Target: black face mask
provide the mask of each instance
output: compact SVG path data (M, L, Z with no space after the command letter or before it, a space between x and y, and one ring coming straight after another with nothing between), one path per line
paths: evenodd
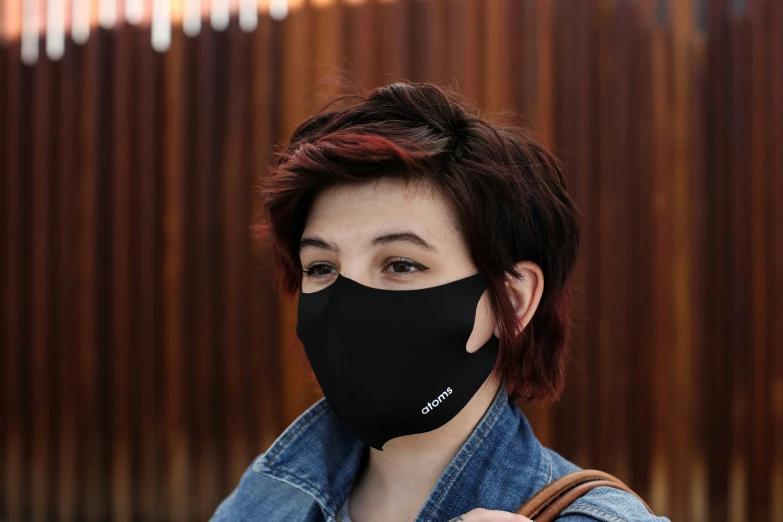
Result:
M499 340L494 336L474 354L466 352L466 343L472 331L478 302L487 285L485 278L479 274L431 288L401 291L370 288L339 274L330 286L313 293L299 293L297 336L302 341L314 373L333 412L352 429L358 438L378 450L389 440L400 436L431 431L444 425L463 409L491 373L497 360Z

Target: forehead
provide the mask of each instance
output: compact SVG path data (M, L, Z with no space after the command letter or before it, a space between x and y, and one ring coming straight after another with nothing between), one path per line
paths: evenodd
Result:
M305 233L333 233L337 232L356 233L375 231L379 226L387 228L395 228L404 227L436 235L457 233L456 223L450 205L437 189L420 183L381 178L381 179L359 184L333 186L322 190L316 197L311 207L305 226Z

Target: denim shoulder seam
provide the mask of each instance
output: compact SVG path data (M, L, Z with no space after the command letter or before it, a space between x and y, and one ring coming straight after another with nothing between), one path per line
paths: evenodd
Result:
M312 416L301 423L285 440L280 442L279 446L276 448L274 453L263 459L267 465L275 460L279 455L283 451L299 432L320 416L326 411L325 404L327 403L322 403L321 407L311 412Z
M464 467L469 458L478 447L480 443L494 426L496 419L505 404L501 402L493 413L491 418L488 419L484 428L479 434L470 450L463 455L459 464L453 472L444 486L441 491L424 520L425 522L429 520L441 499L453 481L459 474Z
M275 471L276 475L274 479L287 484L311 496L322 506L326 506L326 499L317 487L309 481L285 471L273 468L267 468L271 471ZM303 485L312 489L312 492L306 490L302 487Z
M548 466L548 470L546 484L551 484L553 477L553 467L551 458L547 451L546 451L542 449L542 453L543 453L547 461Z
M594 507L585 504L575 503L570 506L561 513L560 517L566 516L572 514L584 514L595 518L596 514L601 516L601 520L612 522L629 522L628 520Z

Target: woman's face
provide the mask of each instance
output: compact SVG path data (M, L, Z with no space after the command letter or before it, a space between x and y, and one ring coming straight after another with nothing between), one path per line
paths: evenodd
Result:
M353 186L338 186L326 189L319 193L314 202L306 222L300 245L300 256L303 269L302 291L308 293L317 291L331 284L339 273L366 286L380 289L407 290L432 287L470 276L477 272L449 205L436 191L414 183L406 185L399 180L383 179Z

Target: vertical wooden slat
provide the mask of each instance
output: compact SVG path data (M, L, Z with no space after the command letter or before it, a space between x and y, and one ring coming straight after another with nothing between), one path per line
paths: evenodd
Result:
M627 432L626 407L625 372L614 371L614 365L627 366L628 322L629 292L632 283L629 276L629 241L631 233L629 226L629 189L627 171L628 107L629 85L626 77L628 67L627 6L612 9L613 2L600 2L598 23L597 54L599 73L598 110L609 117L602 119L597 154L599 168L597 224L600 243L609 240L613 248L600 248L598 258L598 313L601 318L598 333L598 378L601 382L599 394L598 416L599 458L610 473L626 476L627 452L621 433Z
M378 66L379 80L382 84L386 84L409 78L411 69L409 49L411 45L408 36L408 12L410 8L410 1L378 1L374 11L373 32L378 40L377 52L379 62Z
M312 10L311 28L321 30L319 34L323 35L327 27L332 36L319 36L314 32L309 40L309 44L312 50L310 55L320 59L321 52L327 55L329 61L325 62L317 58L316 65L333 65L353 75L363 87L372 87L377 81L375 70L375 39L372 33L372 23L375 7L374 2L364 1L343 4L343 2L333 4L321 11L321 18L328 17L328 21L322 24L318 24L318 14L316 9ZM334 54L335 48L342 52L338 55ZM339 56L342 60L335 60Z
M131 325L134 308L131 298L130 258L131 252L131 206L133 160L135 156L131 152L133 143L130 128L132 104L131 89L133 58L132 51L131 28L118 18L119 22L112 34L114 49L112 62L113 88L112 110L113 138L111 203L112 219L111 248L112 342L112 463L112 519L121 522L126 522L132 518L133 490L131 465L133 461L130 411L132 402L131 391Z
M7 108L4 102L7 98L7 79L9 71L6 65L8 61L7 53L9 47L6 35L5 9L0 8L0 122L8 121ZM5 367L7 359L11 359L10 355L11 349L7 348L5 344L7 323L5 296L0 296L0 366ZM6 239L6 216L2 210L6 204L5 199L11 184L6 186L4 177L0 177L0 254L8 251L9 245ZM7 153L4 146L6 142L7 125L0 123L0 166L4 167L5 157ZM7 431L0 428L0 456L4 456L7 443ZM0 256L0 284L5 283L6 279L6 263L5 256ZM0 398L0 418L4 419L8 417L7 411L9 407L6 400ZM5 484L6 471L5 467L0 466L0 493L6 490ZM4 502L4 497L0 494L0 507ZM5 388L0 388L3 392L5 398ZM4 376L1 369L0 375Z
M727 264L728 251L726 238L729 191L726 186L729 145L725 142L729 125L726 108L729 102L726 83L723 79L729 77L727 72L726 35L722 7L715 2L708 2L709 8L707 15L709 37L708 52L708 89L707 96L708 146L712 152L707 159L706 169L711 174L704 187L711 202L708 212L708 250L711 260L706 268L711 285L708 290L708 334L707 343L712 349L707 365L707 392L711 398L706 443L710 465L709 488L711 500L709 518L719 522L730 520L727 516L728 482L729 470L727 441L730 422L727 405L730 401L732 391L729 385L727 356L728 320L725 307L730 297L725 284L714 284L729 279Z
M271 158L271 144L278 140L275 132L279 109L279 95L273 75L280 63L274 60L273 48L278 42L279 31L269 17L260 17L258 30L254 33L251 55L252 85L251 89L252 97L251 140L253 153L251 165L250 189L252 196L252 216L254 221L262 219L263 213L262 201L258 189L261 179L267 176ZM277 347L276 329L253 327L252 331L251 366L257 378L252 381L255 385L252 396L255 400L253 410L259 423L259 437L255 446L259 451L269 446L283 427L282 406L276 395L281 387L279 369L281 364ZM271 267L269 261L268 243L262 238L255 238L252 243L254 256L251 271L252 303L250 308L254 322L265 316L271 324L276 324L278 303L274 295Z
M138 479L137 514L143 521L159 517L161 502L160 450L158 443L158 427L161 423L160 406L160 386L158 382L161 322L159 318L160 310L160 289L159 238L160 234L159 183L161 168L157 158L161 148L160 142L161 130L157 117L160 103L158 90L161 58L151 47L149 28L142 28L133 35L134 76L132 82L134 105L131 133L134 137L134 177L135 185L133 194L134 252L132 267L133 287L137 314L133 329L134 365L133 393L138 404L135 414L137 425L135 430L138 435Z
M482 19L483 9L478 0L448 0L445 6L445 27L446 77L455 83L455 88L470 100L474 101L481 97L482 85L482 75L478 73L481 69L483 57L481 51L480 39L484 25L478 22Z
M31 158L32 222L32 276L30 289L32 297L32 319L31 372L28 377L30 382L32 426L31 439L30 486L31 520L36 521L45 520L51 507L50 475L48 471L50 457L50 437L52 437L50 392L51 388L51 364L49 352L52 341L52 311L53 259L52 244L54 236L52 229L52 193L51 188L53 176L50 154L34 153ZM48 151L53 144L50 121L52 102L49 92L52 80L51 63L42 58L33 70L32 131L32 151Z
M767 421L768 401L767 381L764 377L769 363L770 344L768 339L770 316L768 289L768 274L774 272L768 264L770 240L767 200L767 193L770 182L765 152L768 146L764 123L767 103L764 90L767 83L765 63L766 54L765 43L769 36L765 34L763 3L753 2L748 5L748 62L749 84L747 94L749 98L748 111L748 176L747 183L749 190L749 264L752 268L752 280L749 285L749 305L750 327L749 338L754 348L751 355L748 367L750 371L749 446L748 464L749 518L753 520L770 520L769 490L765 485L769 482L767 452L770 444L767 438L770 431Z
M229 30L227 80L226 132L219 138L220 150L219 177L220 183L221 245L223 260L222 271L224 275L221 296L223 318L221 339L223 363L223 387L225 391L224 421L230 428L227 439L227 473L230 480L239 481L250 459L248 427L244 420L249 403L248 396L248 383L251 377L246 371L247 367L244 363L248 356L247 315L248 296L244 279L250 265L247 233L249 221L249 202L245 179L248 166L248 127L246 117L248 110L248 77L247 60L249 37L236 26Z
M666 58L668 41L666 28L653 19L652 24L656 24L651 43L651 77L654 83L651 94L652 114L652 141L650 183L650 208L652 215L651 242L652 256L652 271L650 275L651 295L651 320L655 325L651 347L653 380L657 383L653 414L652 457L652 470L650 500L655 504L658 512L667 513L671 508L671 472L669 412L668 405L672 403L669 380L672 356L671 347L673 328L671 315L672 297L668 266L672 253L671 235L672 227L670 208L671 184L669 159L671 155L670 142L670 72Z
M163 195L162 281L163 347L163 370L165 377L162 388L165 425L164 432L165 507L168 519L178 522L188 519L190 502L188 469L189 437L186 431L185 416L186 402L183 366L185 355L183 341L183 292L182 269L185 260L183 254L183 196L184 178L183 159L185 152L183 134L185 121L182 92L185 85L183 70L183 58L184 35L180 29L172 32L171 46L165 55L161 94L165 100L163 116Z
M731 196L729 210L729 227L726 232L729 243L728 259L729 275L727 310L729 330L727 342L730 352L732 394L730 403L731 423L728 513L732 520L748 519L750 513L748 485L749 481L749 415L750 361L746 349L749 337L750 308L748 286L747 282L740 283L740 275L749 265L748 181L747 168L749 161L749 133L747 111L750 94L748 90L750 68L747 20L744 15L736 18L730 15L727 20L729 27L729 78L728 85L730 97L728 148L730 156L728 186Z
M673 338L672 384L674 396L678 397L679 405L672 423L672 462L674 469L671 478L672 509L668 515L673 519L689 519L688 506L691 497L690 484L690 473L698 461L700 448L695 446L689 435L694 432L699 413L694 407L695 392L692 386L694 379L694 348L697 344L696 327L698 320L694 299L694 273L692 264L694 257L693 203L697 200L698 193L694 193L692 184L694 165L691 159L693 129L690 109L693 105L688 89L691 79L689 75L691 69L689 33L693 26L690 4L671 2L668 8L671 12L669 18L671 29L672 110L671 131L672 159L670 164L672 204L672 244L671 283L673 294Z
M83 515L86 521L102 520L106 515L105 511L107 491L103 465L104 460L102 449L105 444L98 407L99 397L106 392L98 385L98 283L97 279L98 247L97 241L98 223L98 209L99 137L101 133L99 122L101 100L106 96L105 92L100 57L102 33L98 33L84 46L77 49L84 81L79 88L78 165L78 268L77 285L79 289L78 297L77 352L79 379L77 387L81 431L79 454L79 464L82 470L82 483Z
M640 495L649 499L651 494L651 482L654 464L651 458L657 418L652 414L655 402L653 386L655 377L651 369L655 367L654 336L657 330L648 318L652 317L654 285L651 279L654 263L653 255L654 203L651 196L655 172L655 125L653 111L658 108L651 103L652 92L660 87L655 81L654 58L654 46L658 42L657 25L653 19L651 6L647 5L644 9L639 9L634 13L636 36L635 65L636 69L632 97L636 99L635 116L636 120L635 139L631 145L636 150L631 166L635 179L631 208L636 208L636 221L633 244L633 278L640 282L634 286L633 304L635 320L630 326L633 330L630 347L629 368L633 385L631 393L633 398L628 405L633 409L629 414L630 429L627 436L631 437L630 452L633 464L629 478Z
M408 14L408 34L410 58L409 57L410 68L409 79L413 81L430 81L443 84L447 79L444 74L445 56L444 43L445 27L445 0L410 0Z
M2 246L3 329L2 336L4 421L2 430L6 433L2 450L3 494L3 503L8 519L22 520L23 516L28 477L24 456L27 437L24 424L23 368L22 364L25 352L26 302L25 273L23 252L27 243L24 238L23 227L25 219L23 212L26 173L22 171L25 150L29 150L24 143L26 137L21 132L23 118L26 118L24 97L29 96L23 81L22 66L18 59L21 44L17 41L9 43L1 52L7 57L3 62L4 97L0 102L3 106L3 117L0 122L3 129L2 154L0 158L2 166L3 198L1 211L3 215Z
M280 24L282 33L280 45L281 73L280 97L281 109L278 133L287 140L294 130L308 115L308 109L302 98L307 89L308 83L306 66L309 43L310 15L307 9L292 9L288 17ZM317 398L317 384L308 369L306 357L299 341L295 335L296 313L296 303L291 298L282 298L278 328L280 333L279 339L282 364L282 379L281 400L283 404L284 422L289 424Z
M216 438L218 419L214 406L218 388L216 377L219 369L216 352L217 342L214 304L217 300L215 259L218 249L215 223L217 194L213 185L215 166L216 130L215 119L220 98L216 96L215 83L220 77L216 70L218 51L215 46L216 36L209 25L205 25L198 39L188 44L194 55L193 73L195 78L192 107L195 111L195 137L192 148L194 158L191 193L191 226L189 250L193 258L187 273L191 280L188 289L192 298L187 301L192 302L193 328L194 376L198 383L193 393L196 403L210 405L194 417L195 482L196 508L199 514L213 506L220 479L218 458L220 454Z
M780 348L783 344L783 272L780 268L783 264L783 207L780 203L783 199L783 148L778 146L775 139L770 139L767 154L769 158L770 173L773 179L772 188L769 193L770 208L774 209L771 216L772 230L771 243L774 247L771 253L770 265L775 267L774 274L771 278L771 296L769 309L775 314L769 325L772 351L772 358L768 373L769 379L770 408L767 413L771 421L770 440L772 445L770 451L769 483L770 513L772 520L783 520L783 352ZM766 42L770 46L767 63L770 80L767 85L769 104L767 114L766 129L770 138L783 135L783 90L779 86L783 84L783 3L779 2L769 2L770 15L767 20L770 38Z
M482 73L485 78L483 97L481 101L484 109L490 112L495 113L505 110L511 105L511 91L505 80L505 75L512 65L510 60L511 56L507 43L510 39L508 25L502 22L509 16L511 11L510 7L511 3L507 0L487 0L484 4L485 13L484 20L484 69Z
M706 36L700 25L700 9L694 9L691 21L691 62L688 73L692 82L689 88L692 136L690 168L691 176L690 190L695 195L689 204L693 209L691 235L693 257L691 269L691 281L693 312L694 356L693 381L687 385L689 392L694 393L692 408L695 412L696 420L691 423L693 431L690 435L693 454L689 475L690 479L688 519L697 522L704 522L708 520L710 502L707 489L709 466L702 434L706 433L708 405L712 400L706 392L704 384L709 376L705 368L712 355L706 341L710 327L707 323L707 289L711 284L703 267L712 262L707 250L708 243L706 231L708 226L707 215L709 200L705 187L710 176L706 168L706 137L707 129L705 100L706 78ZM701 382L701 386L693 387L693 382ZM648 383L647 388L652 388L654 384Z
M555 142L561 159L569 175L570 190L575 202L581 208L583 182L588 172L581 167L579 160L585 156L579 149L578 136L575 113L581 109L578 99L576 46L579 18L573 9L567 8L560 4L555 4L554 24L563 30L562 36L554 44L554 67L563 73L554 78L554 96L557 101L554 116ZM583 371L579 371L584 363L584 336L585 292L584 265L585 253L583 249L578 258L572 291L573 309L573 341L570 346L567 390L554 412L553 442L562 452L571 456L578 455L583 427L579 413L578 394L570 393L570 389L581 388L585 380Z
M79 473L77 462L78 435L77 386L78 367L73 356L77 348L76 337L76 326L77 310L74 304L74 296L78 293L77 276L78 244L76 240L77 221L76 217L78 193L76 154L77 134L73 130L77 123L78 105L77 93L78 79L77 57L66 43L66 50L59 67L59 123L57 131L58 162L57 169L58 216L57 243L59 262L56 285L58 312L57 336L59 340L58 399L57 416L59 420L57 431L58 472L57 477L57 519L66 522L76 520L76 514L79 485L74 479Z

